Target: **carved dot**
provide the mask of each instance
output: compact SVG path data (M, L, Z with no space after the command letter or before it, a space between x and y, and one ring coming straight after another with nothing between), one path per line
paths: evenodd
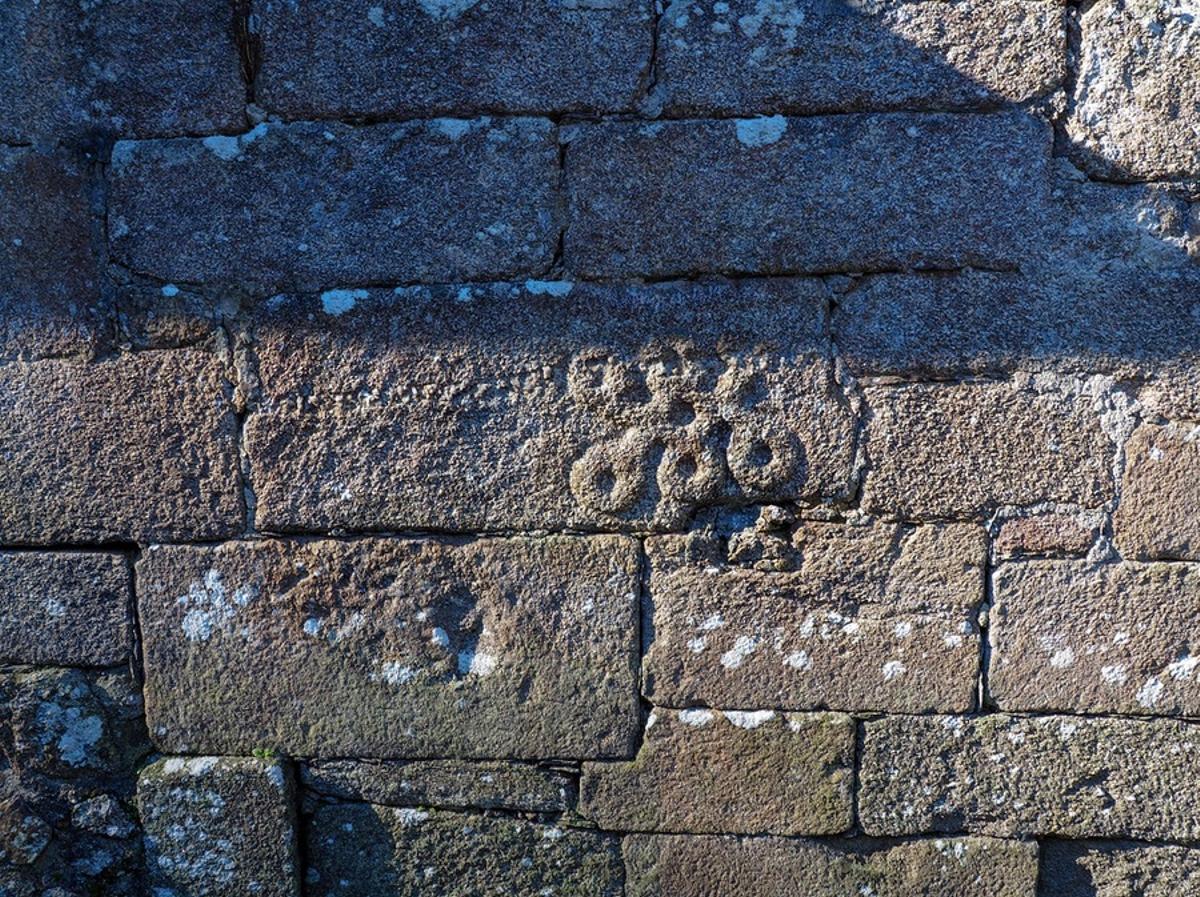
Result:
M770 464L773 459L774 455L769 445L761 440L756 440L747 454L746 459L749 464L755 467L762 468Z
M672 402L668 412L668 420L672 425L681 427L689 424L696 419L696 413L692 404L684 400L676 400Z
M605 496L611 495L617 484L617 477L612 469L604 469L597 472L593 481L594 487L599 494Z

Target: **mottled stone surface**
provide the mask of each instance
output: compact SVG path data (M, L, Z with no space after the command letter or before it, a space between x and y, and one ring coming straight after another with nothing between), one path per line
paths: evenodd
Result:
M263 399L246 424L246 447L252 463L258 526L275 529L427 527L471 531L519 528L656 529L681 526L700 506L738 501L835 498L849 494L854 453L853 414L834 380L824 329L824 288L818 281L748 281L625 287L548 282L372 291L339 291L281 301L258 316L254 331Z
M631 753L639 725L636 686L637 588L638 557L635 543L622 537L555 537L447 543L426 540L276 541L229 543L216 547L156 547L144 554L136 569L146 672L147 711L152 737L166 751L242 753L264 746L315 757L496 758L619 757Z
M828 0L785 0L769 3L740 0L712 6L681 0L666 7L659 42L658 96L671 114L801 113L890 109L970 109L1028 100L1052 91L1065 75L1066 35L1063 3L1026 0L961 0L952 3L887 0L867 4Z
M85 666L119 665L129 654L132 634L130 576L125 560L120 555L91 553L0 552L0 661Z
M618 838L611 835L562 828L509 817L493 817L353 804L319 807L308 829L307 850L310 865L305 892L313 897L416 897L503 897L549 893L588 897L621 897L622 873Z
M1026 505L1058 501L1093 507L1109 499L1113 490L1111 470L1116 448L1102 425L1111 384L1101 378L1016 376L1012 381L870 387L865 390L870 411L867 429L868 465L862 501L867 511L916 519L974 515L1000 505Z
M853 822L852 796L855 729L848 715L779 714L772 711L718 711L696 708L652 711L638 756L628 763L585 763L580 788L580 812L606 830L712 833L835 834L848 830Z
M1010 518L1002 522L996 533L993 544L997 556L1005 558L1039 556L1083 556L1093 549L1100 535L1103 519L1098 513L1079 512L1074 513L1052 511Z
M131 354L92 364L53 360L0 366L0 488L0 541L12 544L39 544L127 539L208 539L239 532L244 519L235 440L236 426L226 368L217 357L196 350Z
M973 719L947 716L891 717L866 723L859 777L859 821L864 831L872 836L964 831L1001 836L1126 837L1147 840L1191 840L1200 832L1195 806L1200 798L1200 783L1195 776L1196 754L1200 747L1200 726L1174 721L1051 716L1028 718L991 715Z
M537 275L550 266L558 236L556 201L558 151L553 124L538 118L496 119L445 119L355 127L334 123L263 124L238 137L118 142L113 150L108 232L114 259L135 270L167 280L202 282L216 280L258 287L321 289L354 284Z
M211 340L223 323L229 323L239 311L240 303L237 297L219 288L205 289L168 283L160 285L126 284L117 290L115 298L119 339L137 349L169 349L202 344Z
M1169 846L1151 847L1125 842L1072 842L1050 841L1041 847L1042 862L1041 885L1044 893L1060 897L1129 897L1136 894L1140 897L1171 897L1200 890L1200 852L1193 848Z
M901 843L843 840L824 842L771 838L742 839L672 835L630 836L622 842L628 873L626 893L629 897L820 897L845 897L850 894L877 897L915 897L934 893L942 897L1034 897L1038 868L1038 848L1035 844L980 838L918 840Z
M859 271L911 267L1003 266L1011 263L1040 230L1049 183L1050 134L1044 123L1013 115L850 115L826 118L783 118L586 125L567 131L566 178L570 223L565 235L566 268L584 276L666 276L700 272L777 274L795 272Z
M1145 424L1138 428L1125 444L1125 463L1121 487L1121 501L1114 516L1113 529L1117 549L1127 558L1200 560L1200 426L1195 423L1172 423L1164 425Z
M291 768L277 760L227 757L170 757L157 760L140 772L136 794L145 837L148 877L155 894L194 894L209 897L241 897L246 894L267 897L296 897L300 894Z
M559 3L542 0L356 0L335 5L269 0L258 9L265 52L257 84L256 100L270 111L291 119L338 118L357 116L420 116L468 111L549 113L571 111L612 112L631 110L649 75L653 21L652 4L646 0L569 0Z
M852 526L814 522L756 535L771 564L740 562L748 534L743 531L724 548L718 538L699 535L647 539L651 640L644 661L644 691L653 701L678 707L699 703L730 707L831 708L911 712L973 709L979 662L979 636L975 618L984 596L985 537L982 528L966 525L907 527L885 525Z

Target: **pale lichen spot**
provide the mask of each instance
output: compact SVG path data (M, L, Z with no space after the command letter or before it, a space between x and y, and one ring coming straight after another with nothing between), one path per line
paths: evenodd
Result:
M726 669L738 669L744 662L758 647L759 639L751 636L742 635L737 637L732 648L724 653L719 660Z
M694 727L703 727L712 723L714 719L714 715L712 711L701 708L696 709L686 709L678 711L678 717L680 721L686 725Z
M889 681L903 675L907 672L907 668L900 660L892 660L885 663L882 668L882 676L885 681Z
M774 718L775 712L771 710L747 711L728 710L724 712L725 718L736 727L748 730L755 729Z
M323 310L326 314L336 317L348 312L354 308L357 302L368 298L368 292L362 289L350 290L339 289L326 291L322 293L320 298Z
M773 144L779 141L787 130L787 121L781 114L769 117L760 117L736 120L736 133L738 141L745 146L753 148L761 147Z

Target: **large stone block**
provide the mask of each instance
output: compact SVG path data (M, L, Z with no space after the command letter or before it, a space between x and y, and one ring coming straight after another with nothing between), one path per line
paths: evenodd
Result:
M810 522L768 533L742 531L725 546L717 537L700 535L648 539L651 640L644 662L644 692L655 702L676 706L781 707L912 712L973 709L979 669L979 634L976 617L984 597L984 567L987 555L983 529L966 525L906 527L888 525L856 526Z
M252 463L258 526L275 530L430 528L467 531L525 529L663 529L680 527L702 506L732 502L836 498L850 495L854 450L853 413L835 381L824 326L825 289L819 282L784 280L626 286L536 282L373 291L339 291L271 303L257 320L255 334L263 400L246 422L246 447Z
M585 763L580 788L580 812L606 830L635 831L682 831L700 833L836 834L849 830L853 823L852 797L855 731L851 717L839 715L778 714L772 711L718 711L698 708L683 710L653 710L637 757L628 763Z
M743 0L709 6L686 0L670 4L662 17L659 41L658 94L667 110L675 114L805 113L834 111L970 109L1029 100L1052 91L1064 80L1066 61L1064 3L1023 0L967 0L952 3L887 0L867 4L828 0L787 0L767 4Z
M1042 883L1046 893L1059 897L1129 897L1136 894L1140 897L1171 897L1200 891L1200 851L1193 848L1170 846L1148 846L1125 842L1078 842L1050 841L1042 846Z
M654 20L652 4L646 0L613 0L557 3L546 0L359 0L334 5L286 0L269 0L257 9L265 53L256 85L256 102L285 117L304 119L461 114L465 111L499 111L525 113L614 112L630 110L649 75Z
M93 364L54 360L0 366L0 538L10 544L169 539L212 539L237 533L244 523L236 441L237 427L226 370L219 358L198 350L128 354Z
M127 660L132 635L130 574L124 558L116 554L5 552L0 553L0 661L8 662L70 666L115 666Z
M1121 499L1113 520L1114 539L1119 550L1126 558L1200 560L1200 440L1200 426L1194 423L1171 423L1166 425L1144 424L1136 430L1124 445L1125 461L1121 490Z
M627 897L838 897L913 897L936 894L940 897L1034 897L1038 871L1038 849L1035 844L980 838L925 840L891 843L868 840L826 842L773 838L738 839L727 837L672 835L628 836L622 844L627 866Z
M553 537L448 543L427 540L279 541L229 543L215 547L153 547L140 559L137 589L144 646L148 721L157 745L174 752L245 753L264 746L313 757L496 758L622 757L631 753L639 725L636 681L638 552L634 541L619 537Z
M546 119L446 119L357 127L332 123L262 124L242 136L116 143L113 152L108 230L114 259L136 271L172 281L237 283L263 289L286 287L311 289L367 283L535 276L550 266L558 239L557 207L558 153L555 127Z
M567 269L583 276L672 276L706 272L781 274L797 272L862 271L915 267L1010 266L1041 231L1049 185L1050 132L1046 125L1024 116L1006 115L859 115L789 119L781 117L715 121L619 122L580 126L567 132L566 175L569 209L564 258Z
M1073 716L1019 717L991 715L972 719L951 716L891 717L866 723L859 779L859 820L865 832L874 835L903 835L927 832L969 832L1005 836L1124 837L1146 840L1195 840L1200 830L1194 807L1200 799L1200 780L1195 776L1196 756L1200 748L1200 726L1169 720L1143 721Z

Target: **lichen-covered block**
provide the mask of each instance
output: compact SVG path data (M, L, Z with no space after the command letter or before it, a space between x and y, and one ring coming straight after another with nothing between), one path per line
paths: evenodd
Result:
M555 128L547 119L444 119L355 127L334 123L261 124L241 136L118 142L113 149L108 234L115 261L167 281L235 283L262 289L285 287L312 289L367 283L536 276L551 265L558 239L557 205L558 151Z
M712 121L616 122L580 126L564 132L569 219L563 250L566 267L582 276L671 276L706 272L781 274L801 272L857 271L916 267L1005 266L1019 258L1041 230L1049 188L1050 130L1030 117L1003 115L857 115L805 118L780 117Z
M782 714L771 711L718 711L696 708L681 710L656 709L651 713L638 757L627 763L585 763L580 788L580 813L608 831L682 831L700 833L838 834L853 825L852 797L855 730L852 718L841 715Z
M560 770L519 763L469 762L446 760L412 761L359 761L333 760L306 763L301 771L304 786L320 795L342 800L356 800L386 806L420 806L450 809L498 809L542 813L563 812L573 805L576 788L572 777Z
M802 839L752 838L675 835L627 836L622 843L627 869L627 897L824 897L912 897L935 894L939 897L1034 897L1038 872L1037 844L981 838L911 840L901 843L868 840L808 841Z
M272 112L293 119L406 116L487 111L529 113L631 111L649 75L654 15L650 0L620 0L551 2L544 0L356 0L332 6L312 1L268 0L256 9L264 47L263 61L256 84L256 101Z
M666 109L676 115L770 113L978 108L1029 100L1055 90L1065 76L1066 50L1065 8L1061 0L963 0L954 3L889 0L867 4L818 0L784 0L767 4L745 0L710 5L684 0L670 4L662 16L656 94Z
M292 773L289 766L271 758L203 757L163 757L142 770L137 781L137 799L145 838L147 875L154 894L204 895L208 897L298 897L300 891Z
M244 753L263 745L310 757L536 759L628 756L640 729L636 682L638 550L634 542L624 537L481 539L464 544L412 539L236 542L214 547L152 547L137 564L137 589L145 657L147 712L152 737L165 751Z
M979 666L979 633L976 618L984 597L985 538L982 528L966 525L905 527L892 525L861 526L808 522L775 530L740 531L724 544L717 537L699 534L648 538L651 641L643 662L645 694L656 703L677 706L824 708L910 712L974 709Z
M905 835L929 832L969 832L1005 836L1124 837L1145 840L1193 840L1200 836L1200 820L1195 813L1200 787L1195 771L1200 744L1200 726L1169 720L1139 720L1070 716L1017 717L992 715L975 718L944 716L890 717L866 723L859 777L859 820L864 832L873 835Z
M306 894L316 897L405 897L502 897L506 895L564 894L573 897L619 897L622 893L622 866L618 839L612 835L559 827L506 816L494 817L354 804L319 806L308 828Z
M13 143L62 138L78 141L113 136L152 136L236 129L243 120L245 93L238 52L233 37L233 9L228 3L175 0L127 0L94 3L71 0L13 0L0 6L0 68L7 74L0 85L0 140Z
M1200 18L1188 0L1102 0L1089 6L1081 17L1080 65L1066 127L1074 146L1073 156L1091 173L1116 180L1151 180L1200 177Z
M1112 470L1116 449L1101 412L1122 410L1121 395L1111 396L1111 383L1105 379L1046 375L1017 375L1011 381L866 387L869 410L867 437L868 469L861 503L868 512L911 519L976 515L999 506L1062 502L1093 508L1112 498Z
M1116 546L1125 558L1200 560L1200 425L1189 423L1147 424L1135 430L1124 446L1125 462L1122 479L1120 503L1114 515L1113 528Z
M1200 852L1194 848L1175 846L1149 846L1126 842L1087 841L1080 842L1050 841L1041 847L1042 867L1041 878L1045 892L1058 897L1127 897L1135 894L1144 897L1168 897L1200 891Z
M132 634L130 576L125 560L120 555L95 553L0 552L0 661L7 662L72 666L113 666L124 662L130 650Z
M991 652L989 689L999 708L1010 711L1065 711L1200 716L1200 651L1193 657L1194 621L1200 613L1200 565L1127 563L1094 565L1081 561L1038 561L1000 565L993 575L993 605L989 613Z
M836 382L824 329L826 290L818 281L749 281L624 286L558 282L400 289L394 292L341 290L269 303L255 321L254 337L263 397L245 425L260 528L276 530L430 528L471 532L518 529L662 529L682 527L699 508L714 503L837 499L850 495L855 446L853 410Z
M210 353L188 350L126 354L92 364L56 360L0 365L0 452L6 460L0 467L0 541L11 544L131 540L220 538L240 531L244 519L236 443L237 427L225 365Z

